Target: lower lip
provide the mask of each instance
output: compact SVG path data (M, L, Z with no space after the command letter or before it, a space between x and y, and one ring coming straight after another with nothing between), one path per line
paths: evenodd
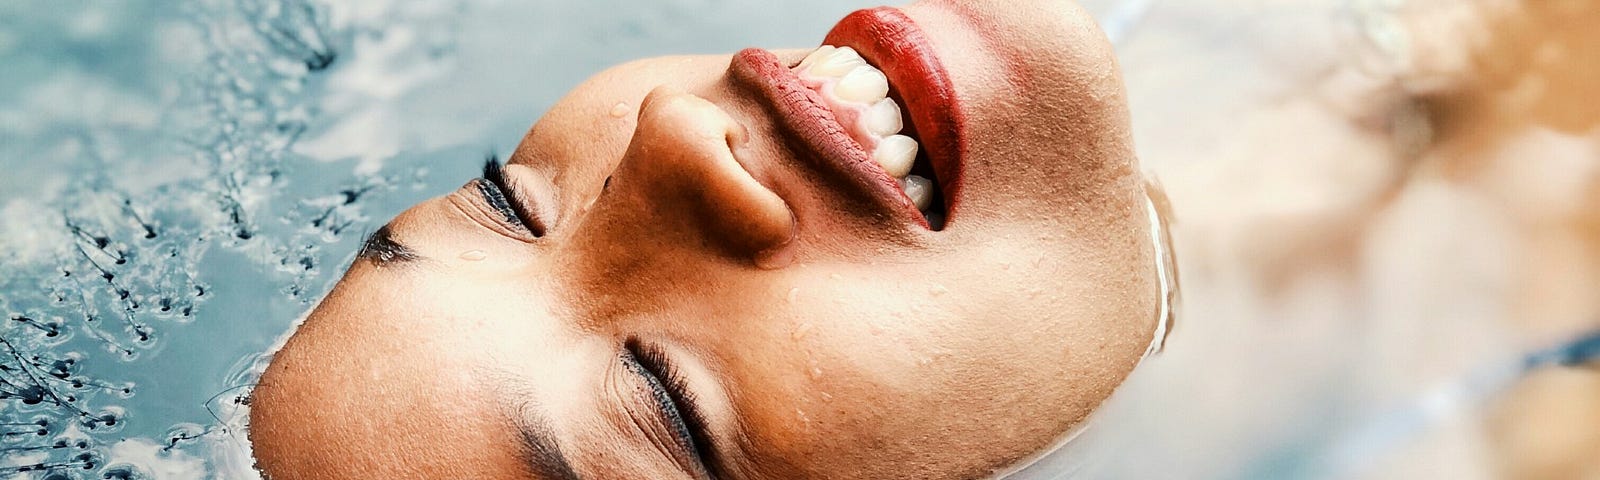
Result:
M853 47L869 62L885 73L898 101L907 111L911 122L910 129L916 133L938 180L945 201L947 224L957 216L956 208L961 198L962 170L965 147L962 132L966 122L948 73L936 55L929 39L910 17L892 6L857 11L845 17L826 36L824 44Z

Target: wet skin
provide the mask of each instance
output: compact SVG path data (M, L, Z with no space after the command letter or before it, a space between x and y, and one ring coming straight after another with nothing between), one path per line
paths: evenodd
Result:
M403 212L384 230L392 246L359 258L274 359L253 396L250 436L260 467L275 480L311 478L978 478L1032 455L1069 433L1127 376L1152 340L1159 294L1143 178L1133 156L1122 86L1109 47L1083 10L1067 1L920 2L900 9L920 28L947 73L962 116L960 196L943 230L931 230L915 215L818 163L729 55L641 60L600 73L575 89L541 118L508 161L505 177L522 219L509 218L484 195L480 180ZM780 50L777 60L792 66L810 50Z

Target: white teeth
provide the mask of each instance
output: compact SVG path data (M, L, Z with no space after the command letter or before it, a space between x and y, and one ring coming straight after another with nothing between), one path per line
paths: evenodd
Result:
M828 45L824 45L806 56L795 68L798 70L804 70L837 49L836 47Z
M909 175L901 180L901 185L907 195L912 201L919 211L924 211L928 210L932 203L933 191L934 186L931 180L917 175Z
M852 47L839 47L822 55L811 67L809 71L812 75L828 77L842 77L858 67L867 65L864 59Z
M931 209L936 187L930 179L910 174L919 150L919 143L909 136L898 134L905 128L900 105L892 99L887 98L890 88L886 74L870 65L853 48L824 45L806 56L794 69L810 87L821 93L859 144L871 148L871 157L886 173L899 180L900 186L920 211Z
M865 116L864 120L869 131L877 136L889 136L900 132L903 128L901 111L897 103L891 99L884 98L871 106Z
M852 70L840 80L834 89L834 93L842 100L869 104L885 98L888 94L889 86L886 76L880 71L868 65L861 65Z
M909 137L902 135L892 135L882 139L873 152L873 159L891 175L897 178L905 177L911 169L918 150L918 143Z

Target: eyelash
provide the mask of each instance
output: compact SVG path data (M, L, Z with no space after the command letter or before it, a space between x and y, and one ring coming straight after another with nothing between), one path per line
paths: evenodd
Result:
M485 161L481 177L476 182L480 195L510 223L514 223L532 233L534 237L541 237L544 233L524 208L525 203L516 196L517 189L505 175L503 165L496 155L490 155Z
M624 349L643 372L658 381L669 396L670 404L664 406L668 417L681 423L685 434L694 448L694 454L704 462L707 468L711 468L711 462L703 460L712 452L709 440L703 433L708 431L708 423L696 406L696 399L693 393L688 389L686 380L669 360L664 351L658 347L641 342L636 339L630 339L625 342Z

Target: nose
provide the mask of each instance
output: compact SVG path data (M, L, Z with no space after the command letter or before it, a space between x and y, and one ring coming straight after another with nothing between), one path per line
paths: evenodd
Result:
M609 179L602 198L623 207L609 212L613 218L648 230L634 234L689 246L706 245L761 266L772 266L774 258L780 258L795 235L795 218L785 201L759 182L741 162L740 154L747 154L747 130L722 109L704 98L661 87L651 92L641 104L636 130L620 164Z

